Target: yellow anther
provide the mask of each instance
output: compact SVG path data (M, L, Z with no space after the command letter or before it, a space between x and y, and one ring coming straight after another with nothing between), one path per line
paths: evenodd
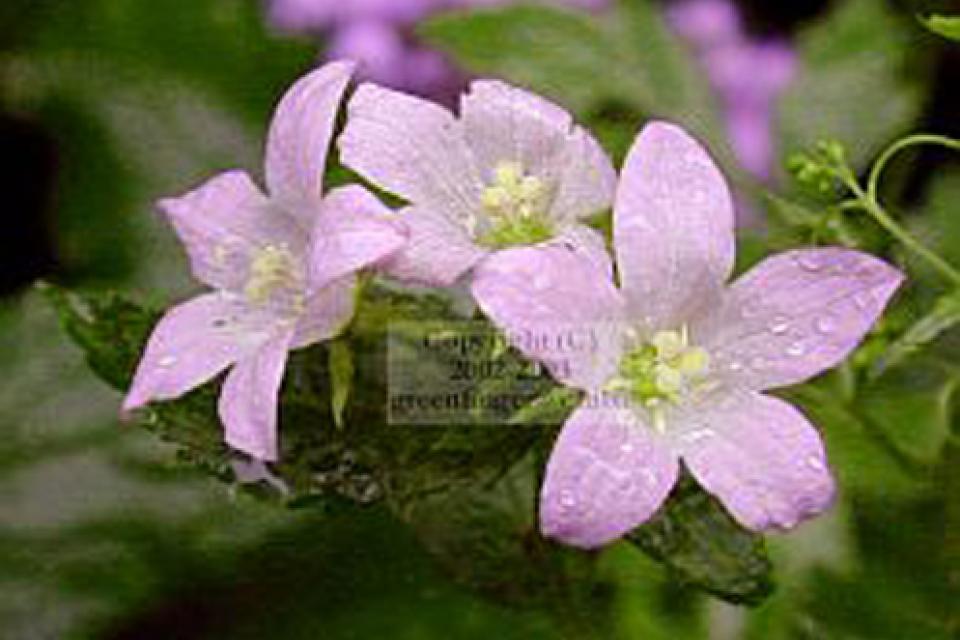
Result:
M708 368L710 359L707 351L699 347L692 347L685 350L677 359L675 367L682 373L687 376L695 376L701 374Z
M682 352L685 348L686 344L681 333L674 331L659 331L651 338L651 344L656 348L658 357L664 360L671 360Z
M485 188L481 196L481 204L490 215L497 218L527 218L542 214L546 204L546 189L543 181L534 176L524 174L522 166L515 162L501 162L494 170L492 184Z
M301 275L295 258L285 246L267 245L258 250L251 261L248 279L244 288L244 293L250 303L257 304L263 304L270 301L276 293L283 291L290 291L295 299L301 296Z
M519 183L524 176L523 167L517 162L501 162L494 168L494 180L495 184L500 185L507 188L515 186Z

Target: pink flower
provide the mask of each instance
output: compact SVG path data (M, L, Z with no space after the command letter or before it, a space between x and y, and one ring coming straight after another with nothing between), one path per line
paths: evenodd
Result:
M459 119L442 106L371 84L361 85L348 105L348 123L338 142L342 162L381 188L410 202L400 215L410 229L410 241L384 268L401 279L434 285L449 285L487 256L505 246L557 242L575 245L589 254L604 253L602 238L579 221L611 204L616 176L610 161L594 138L573 123L569 114L547 100L496 80L472 82L469 92L462 97Z
M153 401L175 398L200 385L232 366L221 390L219 409L229 446L268 462L277 459L277 400L288 351L334 337L353 316L356 271L394 252L406 239L387 209L371 194L357 185L339 188L322 197L322 179L327 152L342 94L352 73L352 64L339 62L326 65L298 81L281 100L271 124L266 149L266 180L270 196L263 195L244 171L225 171L184 196L159 201L187 250L195 277L215 289L168 310L152 333L124 403L124 410L132 410Z
M614 285L610 265L586 261L563 247L509 249L491 257L476 269L472 292L483 311L510 334L521 335L572 327L593 327L598 348L565 353L559 362L543 340L520 343L527 356L544 361L562 383L591 392L587 401L571 414L557 441L548 464L539 506L543 534L588 549L610 542L647 520L661 505L677 479L680 459L706 490L717 496L740 523L750 529L787 528L826 509L835 487L818 433L795 407L762 391L799 383L841 362L868 331L902 280L902 275L884 262L859 252L833 247L792 251L771 256L726 287L734 259L733 209L726 181L705 151L679 127L659 122L649 124L639 135L625 163L614 204L614 237L620 286Z

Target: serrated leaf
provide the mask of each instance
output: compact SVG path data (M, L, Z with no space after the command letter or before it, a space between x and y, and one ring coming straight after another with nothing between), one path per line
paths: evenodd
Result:
M335 422L338 428L343 428L343 414L352 388L354 373L353 353L348 341L340 338L331 342L329 346L329 366L331 381L331 408Z
M756 605L764 601L773 591L772 566L766 552L762 536L744 529L733 520L716 499L701 489L686 473L663 507L651 520L628 535L628 540L665 565L679 580L689 583L725 600L739 604Z
M898 365L910 356L937 339L940 335L956 326L960 321L960 292L952 292L939 298L930 312L910 326L902 336L889 346L876 362L870 373L873 378L877 377L889 369Z
M926 17L918 16L918 18L930 31L954 41L960 41L960 16L947 16L934 14Z

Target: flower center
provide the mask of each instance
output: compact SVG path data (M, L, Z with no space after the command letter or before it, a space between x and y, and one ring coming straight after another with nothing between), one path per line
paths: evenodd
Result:
M286 246L268 244L257 250L250 263L248 278L244 288L244 294L251 304L261 306L270 304L277 307L282 312L289 314L299 313L303 308L303 280L298 261Z
M536 243L549 239L554 234L546 214L550 191L544 181L534 176L525 174L523 167L517 162L500 162L494 170L493 182L485 188L481 196L481 206L492 224L479 240L482 244L497 247Z
M627 353L620 362L619 375L612 380L608 387L615 390L627 391L634 402L650 410L654 416L655 425L662 430L662 409L665 403L679 403L683 397L703 382L709 369L709 354L704 348L689 345L688 330L684 327L679 331L657 331L650 340L639 345Z

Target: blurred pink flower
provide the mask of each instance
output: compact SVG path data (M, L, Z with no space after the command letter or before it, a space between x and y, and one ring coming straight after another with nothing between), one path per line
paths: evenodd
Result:
M353 316L356 271L389 255L405 241L404 233L389 211L361 186L345 186L322 196L322 181L326 156L340 102L353 68L352 63L330 63L295 83L278 105L268 135L265 164L269 196L262 194L245 171L235 170L220 174L184 196L161 200L158 207L166 213L186 248L195 278L215 289L169 309L152 332L124 402L124 410L133 410L155 400L176 398L232 367L220 390L219 411L229 445L260 460L274 461L277 457L277 401L288 352L335 336Z
M569 416L550 457L540 498L540 521L543 534L586 549L607 544L644 522L659 508L677 480L681 459L703 488L717 497L736 520L749 529L789 528L829 507L835 490L819 433L794 406L763 391L799 383L841 362L863 338L903 279L900 272L870 255L835 247L791 251L771 256L727 286L734 262L733 206L726 181L706 151L680 127L656 121L642 130L626 159L614 202L614 240L620 287L615 286L609 262L589 261L560 245L506 249L478 264L471 289L480 308L508 334L548 337L516 344L528 357L543 362L560 382L588 392L587 400ZM594 349L556 351L553 347L569 328L577 328L598 334Z
M564 242L589 253L604 253L602 237L580 221L610 205L616 177L612 164L596 140L560 107L536 95L498 81L475 81L461 99L459 117L436 103L371 84L361 84L349 102L347 124L338 142L342 163L382 189L410 202L398 215L409 227L410 242L383 266L387 272L403 280L434 285L450 285L488 255L508 245Z
M361 64L357 72L363 77L394 88L410 91L446 102L452 102L465 82L465 76L439 54L418 44L412 33L412 25L436 13L451 10L489 7L510 4L517 0L268 0L268 17L277 28L294 33L325 34L328 42L326 57L352 59ZM540 0L541 3L591 10L602 9L610 0Z
M774 164L773 122L777 98L790 83L796 67L796 56L791 47L781 39L756 39L746 34L736 8L731 0L682 0L667 8L668 19L676 32L689 42L695 54L705 69L711 83L719 98L731 144L742 167L760 179L770 179Z

